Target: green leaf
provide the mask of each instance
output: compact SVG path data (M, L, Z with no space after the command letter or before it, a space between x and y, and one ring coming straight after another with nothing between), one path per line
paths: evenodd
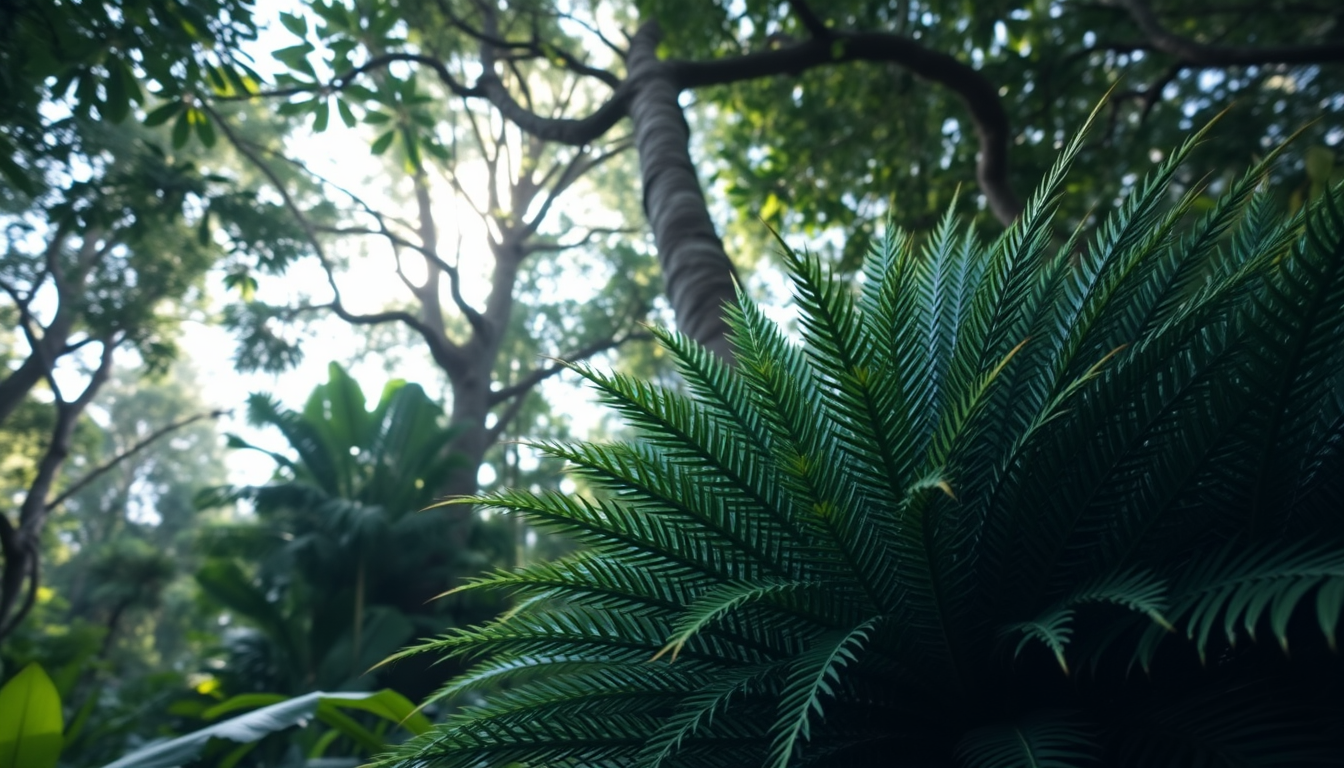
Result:
M313 132L322 132L326 130L328 124L330 111L328 103L324 101L315 106L312 127Z
M211 117L206 112L195 111L196 120L195 121L197 137L206 148L214 148L216 141L216 136Z
M4 137L0 135L0 174L18 189L29 196L34 195L36 190L26 170L13 160L14 146Z
M820 584L780 581L771 581L760 583L748 582L723 584L708 591L696 599L679 618L673 636L655 658L656 659L670 651L672 662L676 659L688 640L721 617L745 605L789 594L799 590L816 591L822 588Z
M108 64L109 75L105 83L104 115L110 122L119 123L123 121L129 112L130 104L129 89L126 82L126 73L119 61L113 61Z
M1100 748L1091 735L1091 729L1081 724L1076 717L1067 713L1037 712L1017 723L982 727L967 732L956 746L959 768L1079 768L1096 762Z
M431 722L413 703L400 693L390 689L385 689L364 698L331 700L331 706L346 709L355 709L372 713L387 721L403 728L414 735L420 735L429 731L432 726Z
M146 115L143 124L148 127L154 127L163 124L186 109L186 105L182 102L178 101L174 101L163 105L153 110Z
M189 138L192 123L189 117L191 111L189 110L179 115L175 123L171 133L171 144L174 149L179 149L186 145Z
M394 129L386 132L373 142L371 149L372 154L377 155L383 154L390 146L396 134L396 130Z
M291 69L307 75L311 78L316 79L316 72L306 57L316 49L309 43L301 44L287 47L272 52L273 57Z
M279 18L284 27L297 36L302 37L306 36L308 31L308 27L306 19L291 13L281 13Z
M405 152L406 150L408 170L412 171L417 170L421 167L421 159L418 136L412 128L406 127L401 130Z
M270 693L248 693L234 696L201 712L200 717L205 720L215 720L223 715L242 710L255 709L280 703L289 699L287 695Z
M312 719L322 703L365 698L374 695L369 693L339 693L313 692L264 707L177 738L145 747L104 766L102 768L175 768L196 759L211 739L220 739L249 744L275 733Z
M776 735L772 746L770 764L775 768L786 768L792 761L796 744L809 740L812 720L823 716L823 700L832 697L835 684L839 682L841 670L856 660L856 654L869 640L875 628L884 617L876 616L846 632L838 631L825 636L808 651L798 657L791 672L789 681L780 698L780 715L772 730Z
M343 123L348 127L354 127L357 121L354 114L346 100L338 98L336 102L339 115Z
M283 116L290 116L304 114L314 110L319 101L318 99L308 99L306 100L299 100L282 103L276 109L276 113Z
M55 687L41 666L31 662L25 667L0 690L0 768L55 768L61 752L63 724L60 699Z

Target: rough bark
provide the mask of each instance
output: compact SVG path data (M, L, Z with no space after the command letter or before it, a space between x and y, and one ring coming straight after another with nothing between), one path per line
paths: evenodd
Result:
M51 507L49 499L59 472L71 450L71 439L78 420L111 373L115 343L105 340L100 362L85 388L74 401L56 401L57 417L47 449L39 462L36 475L21 505L17 527L6 518L0 520L0 550L4 554L3 574L0 578L0 641L13 631L31 609L38 584L41 534Z
M657 59L656 48L660 35L657 23L646 23L632 39L628 62L628 82L634 91L629 106L639 160L643 192L644 209L654 235L668 299L676 315L680 331L727 360L731 360L723 307L734 302L736 273L713 224L689 151L689 130L677 98L681 91L674 68Z

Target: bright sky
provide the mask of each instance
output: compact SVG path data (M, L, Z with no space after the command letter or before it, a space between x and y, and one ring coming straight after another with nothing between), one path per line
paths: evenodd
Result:
M184 342L200 372L203 396L209 404L236 410L221 427L268 449L286 450L278 434L250 429L244 422L245 399L250 392L270 392L290 408L300 408L311 390L326 380L329 360L347 364L363 347L362 335L337 319L327 317L315 326L316 334L304 340L305 359L297 368L280 375L240 374L231 367L235 342L224 328L196 323L187 328ZM403 214L386 193L384 162L369 152L370 134L332 119L325 133L295 137L290 144L291 154L325 179L356 193L385 213ZM459 231L463 239L463 292L468 301L479 304L487 294L487 269L490 263L482 222L459 201L445 205L452 197L445 183L435 194L441 253L454 253ZM366 256L350 255L348 272L340 276L343 297L352 311L369 312L383 309L388 303L405 299L405 289L395 275L390 253L376 238L366 238ZM447 401L443 376L429 359L422 345L405 348L392 362L371 358L349 368L369 397L376 397L387 380L394 377L420 383L432 397ZM605 411L572 376L559 376L544 382L542 392L553 402L562 402L576 435L581 436L598 423ZM331 299L324 274L315 262L299 264L281 279L263 279L257 298L278 304L306 293L319 303ZM278 23L280 12L301 10L300 4L290 1L258 4L268 23L255 48L256 68L265 75L276 68L269 51L294 44L293 36ZM561 211L585 225L625 226L608 211L597 210L577 187L563 196L550 221ZM274 469L271 460L253 451L232 451L228 459L231 483L265 483ZM773 269L758 270L748 281L754 295L769 297L788 295L782 279ZM566 296L580 298L593 289L578 277L561 277L556 289ZM468 191L484 188L484 170L459 167L457 173ZM210 281L217 311L233 298L224 293L221 274ZM792 309L776 306L766 309L776 319L789 318ZM489 482L491 470L486 466L481 480Z
M238 373L231 365L236 342L223 327L193 323L186 330L184 342L201 374L202 395L210 404L236 410L221 426L263 447L285 450L279 435L249 428L244 421L245 399L250 392L270 392L290 408L299 408L314 387L326 381L328 363L333 360L346 364L364 348L363 336L336 318L326 318L314 325L315 334L304 339L304 360L297 368L280 375ZM294 137L290 144L291 155L326 179L357 194L387 214L404 214L386 192L384 161L369 152L370 135L360 126L349 128L334 118L325 133ZM483 223L459 201L444 205L453 198L445 188L435 194L441 253L453 253L461 232L463 252L463 292L468 301L479 305L488 292L487 271L490 262ZM353 312L372 312L407 298L404 287L394 273L390 252L375 238L367 238L365 256L350 254L348 271L340 276L343 299ZM445 381L420 344L403 350L391 363L392 376L384 359L370 359L349 368L369 397L376 397L388 378L401 378L421 384L431 396L446 402ZM315 261L299 264L282 278L262 278L257 298L278 304L306 294L319 303L331 299L325 276ZM293 44L293 36L277 22L280 11L298 9L298 3L259 3L268 24L252 52L261 73L275 71L269 51ZM564 397L567 412L581 433L600 418L601 410L574 381L558 377L545 383L543 391L551 398ZM233 451L229 458L230 480L236 483L264 483L273 471L272 461L255 452ZM581 222L619 224L596 221L590 205L572 192L564 202L568 214ZM213 277L210 284L216 311L234 298L225 294L221 275ZM472 168L456 169L467 190L484 188L483 168L473 179ZM590 289L572 281L560 287L567 295L581 296Z

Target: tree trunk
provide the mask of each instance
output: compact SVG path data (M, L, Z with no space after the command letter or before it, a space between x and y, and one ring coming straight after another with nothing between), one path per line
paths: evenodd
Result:
M656 49L661 34L655 21L643 25L631 42L628 60L628 77L633 87L629 108L640 165L645 211L654 236L667 294L680 331L731 362L723 307L736 301L736 273L713 224L688 148L689 129L678 101L679 91L671 69L657 58Z

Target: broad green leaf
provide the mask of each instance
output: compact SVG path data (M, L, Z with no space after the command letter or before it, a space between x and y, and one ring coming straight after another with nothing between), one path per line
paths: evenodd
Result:
M145 118L143 124L148 127L152 127L164 124L169 120L183 111L187 107L181 102L175 101L163 105L149 112Z
M356 709L372 713L403 728L415 736L428 732L432 725L431 721L409 700L401 694L391 689L384 689L365 698L334 700L330 702L331 706L344 709Z
M130 103L129 89L126 82L126 72L119 62L112 61L108 65L109 75L105 82L105 91L106 97L104 103L105 115L110 122L119 123L125 118L129 111Z
M279 17L284 27L294 34L300 37L306 36L308 31L307 21L302 17L289 13L281 13Z
M176 768L197 758L210 739L223 739L246 744L257 741L266 736L312 719L322 702L366 698L374 694L315 692L286 700L210 726L180 737L145 747L104 766L103 768Z
M174 149L179 149L186 145L189 138L192 123L190 119L190 109L178 116L171 133L171 144Z
M214 127L211 119L209 115L202 112L197 112L196 129L197 135L203 146L207 148L214 148L216 141L216 136Z
M346 100L338 98L336 101L338 112L343 123L348 127L354 127L357 121L355 116Z
M330 111L328 103L324 101L315 106L313 119L312 130L316 132L322 132L326 130L328 124Z
M200 716L206 720L214 720L224 715L241 710L258 708L283 702L289 698L283 694L263 693L248 693L234 696L203 711Z
M32 662L25 667L0 690L0 768L55 768L63 746L62 734L63 724L60 699L55 687L41 666Z
M372 154L377 155L383 154L390 146L396 134L396 129L386 132L373 142L371 149Z

